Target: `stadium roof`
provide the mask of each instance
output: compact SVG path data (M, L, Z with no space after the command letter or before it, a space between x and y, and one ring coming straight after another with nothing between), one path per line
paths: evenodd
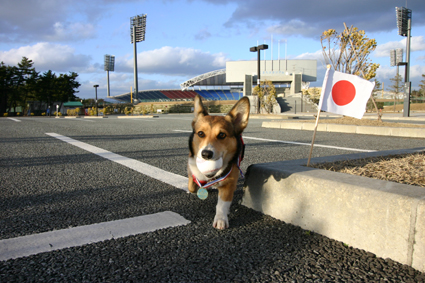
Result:
M226 83L226 69L221 69L217 70L202 74L186 81L181 84L180 83L181 90L186 90L190 87L195 85L200 86L222 86L227 85L225 86L235 85L239 85L241 84L230 83Z

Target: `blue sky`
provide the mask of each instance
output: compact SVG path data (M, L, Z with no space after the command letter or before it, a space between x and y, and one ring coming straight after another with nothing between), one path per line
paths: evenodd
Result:
M310 86L321 86L325 70L319 37L323 31L332 28L340 32L344 29L343 23L365 30L367 37L377 39L378 47L369 59L381 65L377 73L377 79L385 84L385 88L392 83L388 80L396 75L396 67L390 67L389 50L406 47L405 38L398 35L396 24L395 6L403 6L412 9L411 78L413 89L417 88L425 69L425 5L423 0L360 0L356 1L334 0L261 0L149 0L141 1L109 0L13 0L0 0L0 60L9 65L16 65L24 55L32 60L38 72L53 71L58 74L73 71L78 73L81 86L77 95L82 98L92 98L94 94L93 84L99 84L98 94L100 98L106 97L106 73L103 69L103 58L105 54L116 55L115 72L110 72L111 96L128 92L133 84L133 47L130 41L130 17L147 13L146 41L137 44L139 80L139 90L179 88L180 83L202 73L225 68L225 61L255 60L257 56L249 51L249 47L266 42L271 49L271 36L273 35L273 58L278 59L278 44L280 40L280 57L284 59L286 41L288 59L318 59L318 80ZM400 67L400 74L404 75L404 68ZM265 56L270 59L270 49Z

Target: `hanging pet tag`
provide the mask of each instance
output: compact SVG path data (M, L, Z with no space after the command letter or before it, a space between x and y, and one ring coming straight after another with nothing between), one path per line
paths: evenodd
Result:
M197 194L198 198L202 199L200 200L205 200L208 196L208 192L204 187L203 189L202 187L198 189Z

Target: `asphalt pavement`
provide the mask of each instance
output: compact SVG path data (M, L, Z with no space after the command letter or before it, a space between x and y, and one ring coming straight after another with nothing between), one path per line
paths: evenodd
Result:
M0 282L184 282L424 282L425 275L412 268L352 247L249 209L240 204L243 193L243 180L239 181L229 218L230 228L221 232L212 227L218 193L212 189L207 200L200 200L172 182L164 182L166 177L173 176L180 181L187 177L186 172L191 115L168 115L146 119L119 119L112 117L101 119L62 119L35 117L0 118L0 242L39 234L50 235L55 231L67 231L71 234L79 227L91 229L102 222L112 226L116 221L171 212L186 220L180 224L123 237L113 236L101 241L93 241L56 250L0 261ZM307 131L268 129L261 128L262 119L252 119L244 134L246 149L242 169L244 173L250 164L307 158L313 133ZM371 150L384 150L423 147L425 139L317 132L313 157L329 156ZM52 133L77 141L84 147L56 138ZM123 160L143 168L138 171L116 160ZM154 173L146 173L153 168Z

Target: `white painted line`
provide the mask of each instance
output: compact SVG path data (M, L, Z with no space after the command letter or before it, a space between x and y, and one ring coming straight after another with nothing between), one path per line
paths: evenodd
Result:
M82 226L25 236L2 240L0 242L0 261L22 257L66 248L75 247L107 240L125 237L153 231L160 229L190 224L190 222L178 214L170 211L164 212L125 219Z
M188 178L164 170L142 162L120 155L114 153L89 144L64 136L54 133L46 133L46 134L90 152L112 161L116 162L143 174L188 192Z
M252 137L243 136L244 141L245 140L250 140L248 139L255 140L271 142L300 145L311 146L311 144L310 143L306 143L287 141L275 140L271 139L267 139ZM314 147L319 147L336 149L352 151L365 152L374 152L377 150L370 150L351 148L334 146L326 145L314 144ZM193 131L181 130L175 130L174 131L183 132L187 132L189 133Z
M8 119L12 120L16 122L20 122L22 121L14 118L8 117L7 119Z
M352 148L342 147L326 145L314 144L314 147L319 147L336 149L352 151L365 152L374 152L377 150L369 150ZM248 139L264 141L273 142L284 143L289 144L302 145L311 146L311 144L309 143L302 143L298 142L284 141L268 139L257 138L253 137L249 137L243 136L243 139Z

